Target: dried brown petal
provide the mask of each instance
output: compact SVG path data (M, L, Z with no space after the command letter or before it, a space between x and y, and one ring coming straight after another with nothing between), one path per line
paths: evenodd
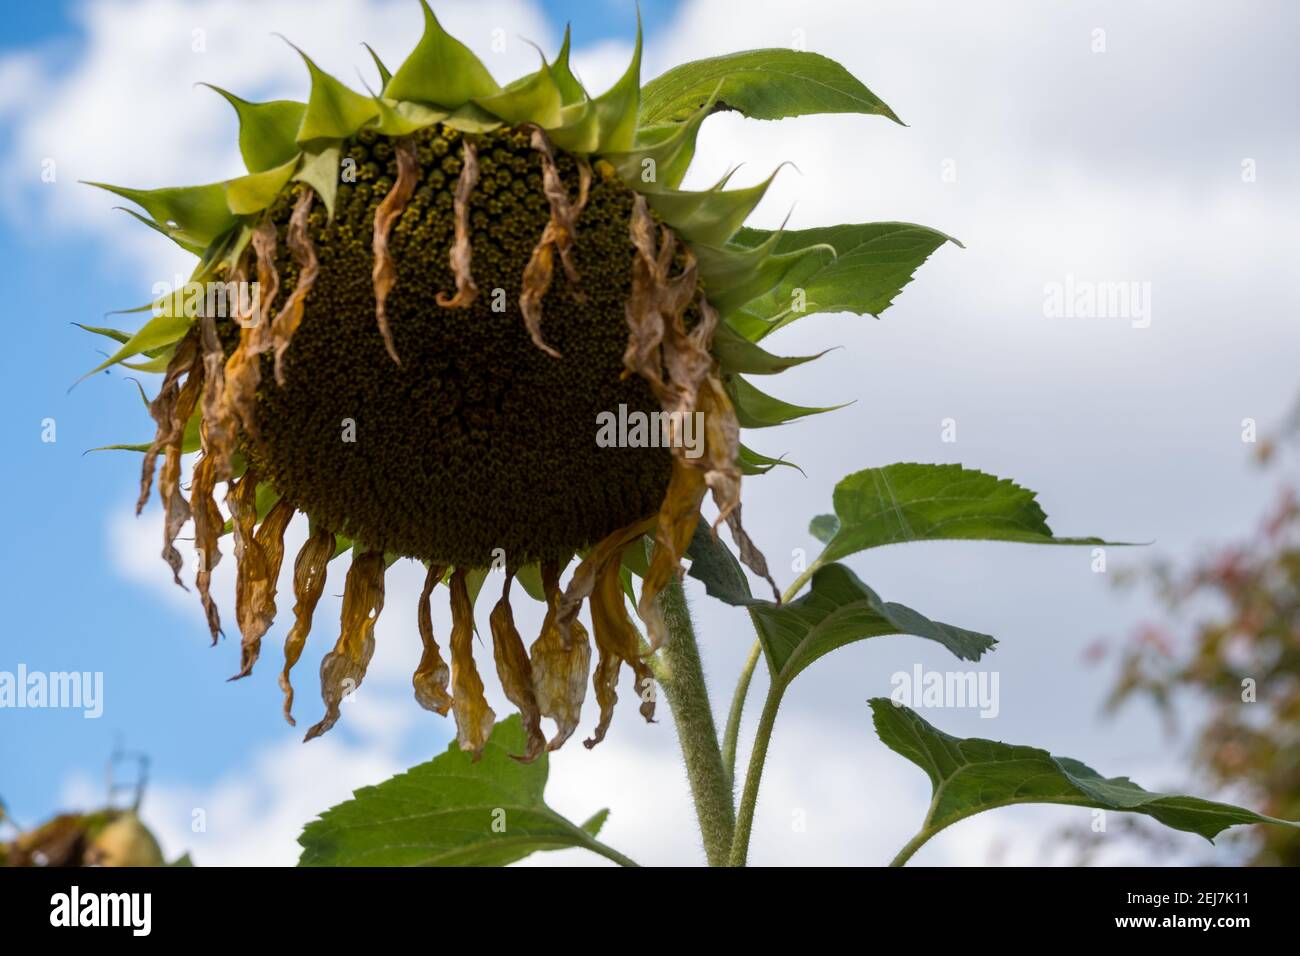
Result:
M484 693L484 686L476 668L473 656L473 607L468 594L465 569L457 568L451 578L451 607L453 620L451 642L451 676L454 713L460 750L473 753L473 762L478 762L489 737L495 720L495 714L489 706Z
M224 369L226 358L216 327L215 317L204 314L199 321L204 379L202 398L202 418L201 441L205 458L211 458L210 471L211 488L231 475L230 459L237 445L238 435L237 423L226 406ZM236 269L232 282L242 282L242 271Z
M450 254L450 261L456 282L456 292L453 297L439 291L435 299L440 306L448 308L468 308L476 299L478 290L471 273L472 249L470 234L469 211L470 198L479 177L476 146L468 136L462 136L462 164L457 183L453 203L455 235Z
M586 630L576 618L570 625L568 645L556 623L557 606L560 598L558 586L559 566L554 562L544 562L540 568L548 608L539 637L529 649L534 693L541 714L555 722L558 730L546 747L552 751L561 747L573 733L579 722L591 661L591 649Z
M604 738L617 700L616 687L621 663L625 663L634 670L637 692L641 699L640 712L648 722L652 722L655 710L655 694L652 674L640 652L639 635L627 615L620 573L621 563L616 556L605 562L590 601L594 638L600 657L594 680L597 699L602 712L596 731L583 745L592 748Z
M159 489L164 507L164 543L161 555L172 569L175 583L185 588L179 576L184 561L173 544L182 526L192 513L180 489L181 458L185 425L197 403L202 384L201 366L197 366L187 378L170 410L171 415L164 453L164 462L159 475Z
M419 178L419 160L414 144L408 137L396 140L395 149L398 172L397 179L376 209L373 232L374 264L372 278L376 303L376 319L385 347L395 363L401 364L392 339L385 307L386 299L397 280L397 269L388 250L389 236L394 223L399 217L413 193Z
M241 326L239 344L226 362L224 373L226 409L252 438L258 438L255 411L256 395L261 379L261 354L271 347L272 335L269 314L278 292L279 278L274 263L277 241L276 227L269 217L264 217L254 229L251 241L257 262L259 290L255 312L238 316Z
M272 323L271 331L274 353L274 369L277 384L284 385L283 356L302 320L306 298L314 285L319 269L318 260L308 226L308 222L315 194L311 188L305 186L295 205L287 230L287 243L298 267L298 275L294 289Z
M543 751L547 742L540 726L541 714L535 694L533 678L529 657L514 621L509 596L513 575L508 571L501 598L491 612L490 621L498 677L505 695L519 710L527 737L524 755L511 755L523 763L532 763Z
M555 358L561 358L560 353L544 341L540 329L542 318L541 302L549 289L553 273L553 223L548 223L533 251L523 273L520 306L527 330L534 344L544 352Z
M542 302L551 285L554 268L554 254L557 249L573 294L581 300L583 296L577 286L579 277L572 259L572 249L577 229L577 220L588 199L592 175L590 166L585 160L579 163L579 193L576 201L572 201L558 174L549 140L541 129L533 126L530 144L541 156L543 175L543 191L550 205L551 217L538 240L523 273L520 309L531 339L538 348L557 359L561 353L545 343L541 333Z
M374 626L383 607L385 560L382 552L372 551L355 556L346 578L341 615L341 632L334 649L325 656L321 664L322 697L326 706L326 715L307 732L305 740L313 739L332 728L339 718L341 701L361 685L374 650Z
M221 632L219 611L210 594L212 572L222 557L219 545L219 539L224 526L224 520L214 498L214 491L221 468L221 459L205 453L194 467L190 503L193 516L195 547L198 563L196 583L214 646Z
M585 159L579 159L579 194L576 202L570 200L570 196L559 175L551 145L544 131L539 127L533 126L530 138L530 146L540 154L543 177L543 192L548 201L551 213L551 241L559 252L566 275L576 294L579 277L572 259L572 249L577 231L577 220L588 200L592 176L590 165Z
M175 420L177 403L180 397L182 377L202 368L197 361L199 352L198 331L195 327L182 338L168 365L158 394L150 404L149 411L156 424L155 438L144 454L136 514L141 513L149 498L158 454L176 438ZM180 425L180 435L182 436L188 416Z
M260 653L261 641L273 622L277 611L275 600L279 575L284 553L283 535L296 510L286 499L280 499L266 515L252 540L246 548L238 566L236 592L236 611L241 633L241 670L232 680L250 675Z
M418 625L423 647L422 657L413 678L415 697L422 707L446 716L452 705L452 699L448 689L450 678L450 669L443 659L433 633L430 599L433 589L446 573L446 567L441 565L430 565L418 605Z
M290 725L297 726L291 713L294 695L289 673L300 657L310 630L315 608L323 592L327 574L327 566L335 550L335 534L318 527L311 534L299 552L295 562L293 584L295 597L294 622L284 644L285 664L279 679L279 684L284 694L284 716Z
M657 650L667 637L666 625L655 598L677 573L681 559L688 547L699 519L699 510L706 488L703 471L674 456L670 482L657 517L654 546L638 604L638 615L645 624L651 651Z

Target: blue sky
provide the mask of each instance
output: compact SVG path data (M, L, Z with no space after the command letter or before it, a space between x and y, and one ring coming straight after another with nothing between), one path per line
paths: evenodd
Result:
M805 521L828 508L833 483L851 470L898 460L961 461L1035 488L1058 532L1157 542L1147 553L1178 558L1248 531L1278 482L1252 466L1239 426L1248 415L1267 433L1292 405L1297 352L1294 211L1300 204L1300 141L1292 117L1300 76L1284 38L1299 14L1281 2L1248 19L1217 11L1189 20L1177 4L995 4L758 1L737 21L734 3L645 1L647 77L683 60L751 47L788 45L794 35L846 64L905 118L908 129L866 117L813 117L774 124L710 118L690 183L707 185L734 162L746 162L736 182L755 182L782 160L792 160L755 216L760 226L903 219L960 236L967 250L941 249L883 319L814 316L778 334L773 348L793 355L844 347L781 378L780 397L802 404L857 403L837 413L754 437L753 446L797 460L809 475L777 474L746 484L746 523L787 583L786 554L813 546ZM281 719L277 676L289 592L253 677L233 684L238 641L210 648L196 596L180 594L158 554L159 511L131 518L140 461L133 453L83 453L98 444L147 439L152 429L134 386L117 370L67 388L99 360L97 340L70 323L102 324L105 311L140 304L183 260L76 178L149 186L218 179L237 169L233 117L191 82L203 77L253 97L303 92L297 64L264 33L199 64L177 52L195 22L226 43L220 4L166 0L28 4L7 13L0 51L0 272L10 317L0 376L7 543L0 557L6 624L0 632L0 670L103 671L106 713L96 721L69 710L0 710L0 795L26 824L73 803L102 799L101 773L117 739L153 759L150 811L169 851L215 861L285 862L298 825L354 788L443 749L450 724L418 709L409 693L410 664L417 657L411 574L394 572L374 672L334 732L308 746ZM1091 572L1088 552L949 544L854 559L855 570L879 592L936 618L997 635L1003 705L995 727L968 712L927 715L944 730L1043 745L1151 786L1185 784L1177 747L1140 711L1107 724L1096 717L1109 672L1081 664L1087 646L1126 634L1156 609ZM755 859L770 862L871 862L901 845L925 801L925 780L874 742L862 701L888 691L892 671L951 666L922 641L866 642L811 670L787 699L755 828ZM623 711L596 752L569 747L553 762L552 800L574 817L610 805L609 842L651 862L692 858L688 805L667 721L647 729ZM597 88L625 64L635 17L631 2L453 4L444 19L480 35L497 22L547 45L574 19L578 69ZM370 35L392 66L411 43L419 11L400 0L269 1L255 6L266 27L300 37L338 75L364 62L355 41ZM1025 860L1050 829L1074 820L1060 808L971 820L925 849L917 862L979 862L1008 841ZM1152 283L1154 322L1052 319L1043 313L1044 285L1070 277ZM719 708L750 642L743 617L694 595ZM299 724L319 714L315 672L338 614L325 604L296 676ZM808 810L809 832L792 839L786 821L794 808ZM211 809L209 833L188 830L193 808ZM40 182L41 158L57 159L57 182ZM956 418L959 442L942 443L939 423ZM1147 559L1112 551L1113 569ZM41 441L44 419L56 420L57 442ZM1257 163L1258 180L1242 180L1243 159ZM1096 28L1106 30L1106 52L1091 49ZM350 10L373 11L354 33Z

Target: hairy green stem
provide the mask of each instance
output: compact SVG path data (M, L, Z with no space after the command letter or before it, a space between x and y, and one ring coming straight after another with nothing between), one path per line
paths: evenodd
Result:
M670 706L676 726L709 866L725 866L733 840L735 817L731 779L725 771L697 644L685 594L680 581L672 580L658 597L668 631L668 639L659 654L660 660L655 672Z
M739 732L745 702L752 677L762 650L761 642L756 640L742 669L735 688L725 729L722 747L722 758L728 779L734 787L735 769Z
M777 693L773 702L771 687L768 701L765 705L764 716L768 720L766 730L760 722L760 734L752 754L740 811L742 817L749 816L744 825L744 837L739 846L733 845L731 865L743 865L747 855L749 832L757 796L758 783L776 710L779 706L781 694ZM748 691L762 650L762 641L756 640L741 671L734 691L723 742L723 761L729 780L734 781L740 724ZM821 565L819 558L802 572L782 595L782 603L790 602ZM754 778L751 794L750 777ZM746 810L746 797L750 804ZM769 705L772 713L768 719ZM738 853L740 863L735 862Z
M589 850L612 861L622 867L639 868L639 864L618 851L593 839L587 846Z
M737 811L735 830L730 852L729 865L739 867L746 865L751 832L761 778L772 731L783 694L784 688L774 679L769 688L756 732L744 785Z

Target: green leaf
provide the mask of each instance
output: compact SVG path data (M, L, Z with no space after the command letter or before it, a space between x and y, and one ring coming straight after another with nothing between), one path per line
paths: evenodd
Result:
M386 85L382 93L389 99L417 101L454 110L476 98L489 96L499 90L499 86L479 59L462 43L449 35L441 26L426 1L421 0L424 16L424 32L416 47Z
M862 470L846 477L835 488L833 499L840 526L818 561L832 561L871 547L916 540L990 540L1039 544L1082 545L1123 544L1095 538L1055 538L1034 493L1009 480L957 465L902 463Z
M934 793L920 841L957 821L983 811L1014 804L1033 803L1061 804L1137 813L1149 816L1174 829L1196 833L1212 841L1219 832L1233 825L1261 823L1300 826L1296 823L1261 815L1242 808L1188 796L1146 791L1126 777L1105 778L1078 760L1054 756L1045 750L977 738L962 739L941 732L914 712L883 697L870 700L877 735L890 748L922 768L930 778Z
M725 387L733 403L739 424L744 428L772 427L802 417L832 411L846 406L842 405L826 407L806 407L794 405L763 393L739 375L728 376Z
M763 601L749 606L775 681L786 684L816 660L841 646L871 637L906 634L937 641L962 660L977 660L997 643L991 636L933 621L904 605L884 601L845 565L833 564L822 567L813 575L811 589L797 600L779 606Z
M767 120L817 113L857 113L882 115L901 123L893 111L837 62L819 54L788 49L778 48L749 51L690 62L673 68L646 84L642 92L638 125L644 127L684 120L703 104L720 82L717 110L737 110L747 117Z
M298 840L303 847L300 866L388 866L507 865L537 851L582 847L617 860L619 855L593 838L605 819L602 812L578 827L545 805L543 794L548 774L546 754L530 765L517 762L510 755L524 752L525 738L520 717L516 715L497 723L478 764L453 741L445 753L380 784L358 790L353 799L333 807L305 827Z
M810 521L809 530L813 537L825 544L830 542L839 529L840 525L839 520L835 515L825 514L816 516Z
M960 243L951 237L927 227L906 223L849 224L781 232L741 228L731 241L735 246L755 248L776 239L772 250L778 254L791 254L812 246L829 245L837 252L833 260L809 259L785 275L779 284L749 303L730 320L746 338L755 341L806 315L843 311L880 316L929 256L946 242ZM795 290L802 290L801 301L794 301Z
M307 105L298 101L280 100L257 103L250 102L211 84L203 84L221 95L236 111L239 121L239 146L245 165L249 172L260 172L283 165L299 153L296 137Z
M708 594L733 606L749 606L768 602L753 598L746 576L738 561L727 546L714 535L708 521L701 519L697 525L692 541L686 551L692 562L687 574L703 583Z

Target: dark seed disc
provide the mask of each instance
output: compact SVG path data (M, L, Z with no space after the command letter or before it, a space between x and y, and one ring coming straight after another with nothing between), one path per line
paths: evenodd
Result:
M263 477L322 526L399 555L472 567L486 566L502 553L510 565L565 556L658 509L670 476L670 452L657 448L603 448L596 445L597 415L626 405L630 411L653 412L659 406L640 377L621 378L628 330L624 312L634 252L627 232L635 194L618 180L596 175L580 221L575 256L585 302L576 298L559 264L543 304L542 335L563 357L548 357L529 339L519 308L522 274L551 213L542 191L541 161L523 133L507 130L477 137L480 177L471 199L472 273L480 294L470 308L441 308L434 297L456 291L448 254L454 237L453 195L461 164L459 133L437 126L416 135L421 178L389 239L398 279L386 305L400 367L388 356L375 319L372 240L375 209L398 175L393 143L367 132L345 145L344 171L354 162L357 181L340 183L333 223L317 202L309 226L321 268L285 359L285 386L276 387L267 361L257 412L262 441L248 451ZM298 186L292 187L273 206L282 303L298 277L284 237ZM573 159L556 151L557 169L576 199L579 169Z

